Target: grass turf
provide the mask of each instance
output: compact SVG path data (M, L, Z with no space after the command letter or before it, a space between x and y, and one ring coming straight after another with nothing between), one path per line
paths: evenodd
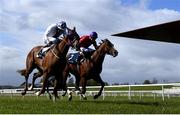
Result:
M134 96L130 102L127 97L118 96L116 97L105 97L105 100L102 100L102 97L96 100L93 99L93 97L88 97L88 100L81 100L77 97L73 96L73 100L71 102L67 101L67 97L63 97L63 99L58 99L55 103L51 100L47 99L47 97L46 96L42 96L38 98L35 96L25 96L24 98L20 96L16 96L11 98L10 96L0 96L0 114L35 114L66 114L172 114L177 113L175 114L180 114L180 98L176 97L171 98L167 99L163 102L161 98L160 97L155 100L151 97L143 97L143 100L139 100L139 98Z

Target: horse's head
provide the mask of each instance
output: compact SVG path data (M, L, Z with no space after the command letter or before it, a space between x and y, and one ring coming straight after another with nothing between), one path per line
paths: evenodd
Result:
M111 56L116 57L118 55L118 51L114 48L114 45L107 39L102 40L102 44L101 45L103 45L105 47L105 51L107 54L111 55ZM104 45L103 44L104 44Z
M73 29L68 29L68 33L67 37L68 41L69 42L71 46L73 46L75 42L79 41L80 37L77 33L76 30L75 26Z

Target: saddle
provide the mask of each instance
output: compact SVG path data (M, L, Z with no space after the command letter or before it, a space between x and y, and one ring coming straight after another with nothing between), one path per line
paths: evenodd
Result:
M41 48L36 57L43 59L41 58L45 57L46 53L51 49L57 44L61 42L63 40L58 39L58 41L55 41L58 43L54 44L52 42L48 42L50 43L46 45Z
M82 56L79 52L77 53L70 53L67 55L68 63L73 64L79 64L85 60L86 59L90 59L91 56L94 51L90 52L83 52L84 56Z

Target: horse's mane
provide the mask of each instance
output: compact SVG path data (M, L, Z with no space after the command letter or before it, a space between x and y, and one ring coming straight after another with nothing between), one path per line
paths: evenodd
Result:
M101 43L100 41L99 45L97 49L104 43L108 43L106 44L112 47L114 47L114 46L107 38L103 40L101 40Z
M99 50L99 48L104 44L105 44L111 47L115 47L114 46L107 38L103 40L101 40L101 41L97 47L97 49L93 51L91 57L92 59L92 56L97 55L95 54L99 53L100 48Z

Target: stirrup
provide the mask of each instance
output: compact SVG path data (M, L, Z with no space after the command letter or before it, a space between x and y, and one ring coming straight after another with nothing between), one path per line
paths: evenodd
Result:
M43 58L42 54L38 54L35 56L41 59Z

